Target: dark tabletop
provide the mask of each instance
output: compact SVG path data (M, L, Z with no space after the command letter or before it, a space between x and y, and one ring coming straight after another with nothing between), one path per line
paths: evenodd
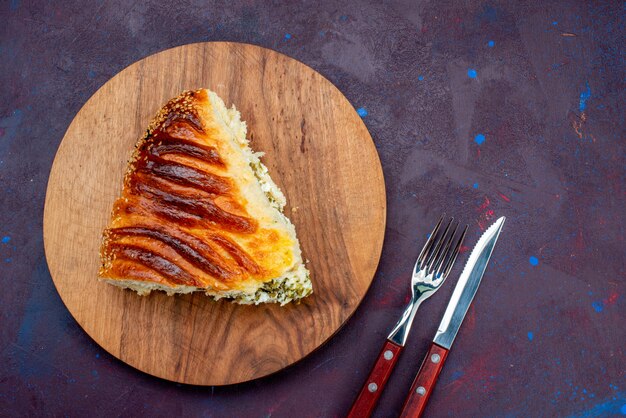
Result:
M626 415L626 245L624 241L626 195L625 68L625 10L623 2L554 1L502 2L456 1L286 2L229 1L227 6L196 1L164 2L145 1L61 2L6 0L0 6L0 415L282 417L341 416L347 412L407 297L410 270L428 231L444 210L470 224L467 245L472 245L486 225L503 214L508 219L481 286L449 356L426 412L427 416L481 417L577 416L586 417ZM195 41L240 41L271 48L302 61L332 81L360 112L377 146L386 178L388 213L384 249L375 279L361 306L334 339L302 361L270 377L237 386L207 388L179 385L145 375L107 354L84 333L65 308L54 287L45 260L42 237L42 211L50 167L65 130L83 104L106 81L128 65L157 51ZM459 262L447 284L421 307L404 352L374 415L384 417L396 415L448 301L461 267Z

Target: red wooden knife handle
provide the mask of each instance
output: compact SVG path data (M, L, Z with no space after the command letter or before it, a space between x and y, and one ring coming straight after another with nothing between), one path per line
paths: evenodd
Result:
M412 385L408 396L404 404L400 417L403 418L416 418L421 416L432 392L437 379L442 369L443 365L448 353L448 350L432 342L429 352L423 361L419 371Z
M403 347L386 340L386 342L377 358L376 362L365 383L353 405L348 415L348 418L366 418L370 416L373 411L387 381L397 362L400 353Z

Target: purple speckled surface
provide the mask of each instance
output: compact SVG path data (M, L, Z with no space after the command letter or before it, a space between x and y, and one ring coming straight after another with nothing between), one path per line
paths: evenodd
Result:
M172 2L55 2L8 0L0 4L0 362L0 416L112 416L309 417L345 415L406 300L408 273L429 229L443 210L470 223L469 246L491 219L505 214L508 220L476 298L452 350L426 412L429 417L521 417L562 416L597 417L626 415L626 246L624 240L626 193L626 136L624 120L624 4L618 1L476 2L447 1L293 2L230 1L227 6L196 1ZM48 174L57 148L69 123L86 100L107 80L128 65L154 52L186 43L212 40L242 41L272 48L310 65L338 86L365 120L380 153L387 184L388 220L382 259L373 285L355 315L329 343L296 365L267 378L241 385L211 388L181 386L145 375L106 354L83 332L64 307L52 283L43 252L42 213ZM449 283L422 307L404 353L376 411L377 418L396 415L446 305L461 266L457 264Z

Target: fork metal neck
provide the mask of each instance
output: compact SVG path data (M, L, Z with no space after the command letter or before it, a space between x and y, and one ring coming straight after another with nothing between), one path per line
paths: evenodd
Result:
M387 339L392 342L401 346L405 345L413 321L417 310L423 299L421 298L422 294L416 294L405 308L401 318L392 330Z

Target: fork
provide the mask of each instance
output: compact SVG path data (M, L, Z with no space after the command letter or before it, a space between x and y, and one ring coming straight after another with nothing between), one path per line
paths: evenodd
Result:
M421 303L435 293L442 285L449 273L457 257L467 231L467 225L456 239L459 222L451 229L454 220L452 217L441 234L441 227L445 215L443 215L434 228L416 261L411 280L411 299L398 322L391 331L378 357L374 366L353 405L347 418L356 418L369 417L373 411L385 385L395 366L405 343L417 310Z

